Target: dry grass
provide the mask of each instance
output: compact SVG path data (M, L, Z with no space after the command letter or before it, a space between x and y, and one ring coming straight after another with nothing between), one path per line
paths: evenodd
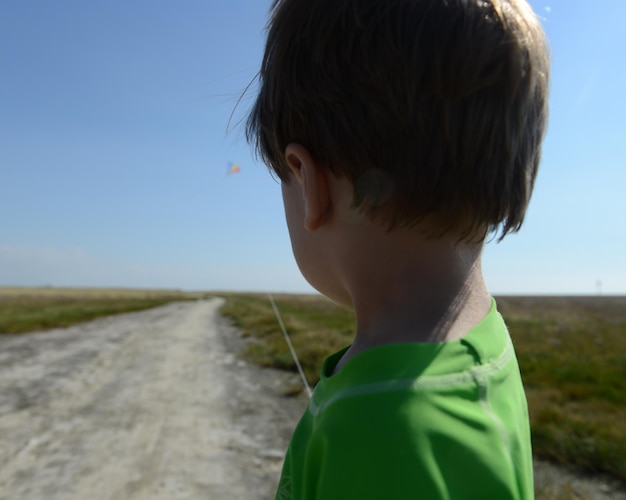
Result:
M536 455L592 473L602 472L626 482L626 355L626 297L499 297L499 308L506 320L514 340L529 402L534 451ZM320 296L275 296L279 309L310 383L315 384L318 379L318 372L325 357L350 343L354 329L354 320L351 313L336 306ZM253 339L244 356L263 365L296 370L266 295L228 295L223 314L232 318L235 324ZM565 489L552 498L573 498Z
M51 288L0 288L0 334L23 333L57 327L65 327L74 324L113 314L149 309L169 302L196 298L199 295L172 290L89 289L64 289Z
M535 495L535 500L591 500L583 494L578 493L571 483L565 483L567 484L557 487L542 487L536 488Z

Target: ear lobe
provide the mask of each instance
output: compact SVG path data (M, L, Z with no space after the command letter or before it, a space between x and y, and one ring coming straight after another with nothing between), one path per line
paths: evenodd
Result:
M327 175L331 175L323 165L313 158L309 151L303 145L292 143L285 148L285 158L288 165L301 187L305 206L305 215L304 226L309 231L314 231L320 228L328 218L331 205Z

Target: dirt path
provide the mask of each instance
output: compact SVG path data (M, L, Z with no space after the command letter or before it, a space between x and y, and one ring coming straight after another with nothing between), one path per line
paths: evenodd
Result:
M288 439L307 402L304 395L290 399L283 394L299 383L298 376L245 364L235 356L243 344L239 334L217 314L221 299L207 301L176 303L148 311L105 318L79 326L19 336L0 336L0 500L198 499L223 500L272 499ZM541 498L626 499L609 481L582 479L548 464L536 463L536 478Z
M235 357L238 337L217 314L220 300L172 304L150 311L116 316L75 327L23 336L0 336L0 500L31 499L255 499L272 498L289 436L307 401L282 397L283 388L297 382L291 375L246 365Z

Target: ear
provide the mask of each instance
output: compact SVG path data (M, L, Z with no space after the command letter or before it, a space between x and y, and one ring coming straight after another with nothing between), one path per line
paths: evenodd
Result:
M329 192L328 177L329 173L325 166L316 160L304 146L296 143L290 143L285 150L285 159L301 188L305 205L305 215L304 226L309 231L314 231L320 228L326 220L331 207Z

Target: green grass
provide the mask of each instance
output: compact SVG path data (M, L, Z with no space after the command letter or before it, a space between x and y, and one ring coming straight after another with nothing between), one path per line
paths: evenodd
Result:
M515 345L529 403L534 453L538 456L592 473L606 473L626 482L626 349L626 297L502 297L497 299L499 307L509 326ZM282 295L274 297L309 381L313 385L317 382L322 361L326 356L350 343L355 325L352 314L319 296ZM260 364L295 371L295 367L266 295L224 295L227 301L221 312L252 339L243 355L249 360Z
M143 310L159 306L174 301L196 298L198 294L192 294L176 291L79 289L33 288L0 288L0 334L10 334L23 333L59 327L65 327L78 323L92 320L99 317L120 313Z
M274 295L275 301L308 380L312 387L319 379L319 370L324 359L330 352L334 352L347 345L354 331L355 323L352 313L337 306L321 296L293 295ZM267 295L241 294L221 295L228 300L221 310L222 315L229 317L244 334L253 338L243 355L247 360L265 366L296 371L296 367L280 329Z
M504 298L499 301L514 340L528 398L535 453L554 462L568 464L590 472L604 472L626 481L626 367L626 297L574 297L545 299L542 303L530 298Z

